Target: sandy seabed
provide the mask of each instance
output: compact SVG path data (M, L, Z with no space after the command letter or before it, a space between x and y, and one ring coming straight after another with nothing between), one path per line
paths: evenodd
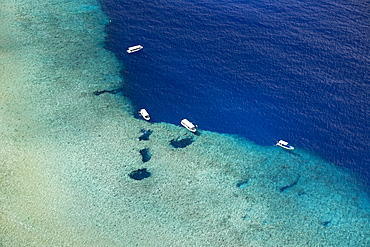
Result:
M361 189L355 177L302 150L288 152L277 147L262 147L234 136L219 134L200 130L197 136L180 127L164 123L149 123L133 117L135 110L127 99L117 94L105 93L97 95L93 92L117 89L123 84L119 72L121 66L112 53L104 49L104 27L109 23L98 2L90 0L68 1L2 1L0 15L0 233L0 246L370 246L370 205L368 196ZM143 167L151 172L151 176L142 180L131 179L128 174ZM169 141L187 139L191 144L183 148L174 148ZM148 140L139 140L144 132L150 133Z

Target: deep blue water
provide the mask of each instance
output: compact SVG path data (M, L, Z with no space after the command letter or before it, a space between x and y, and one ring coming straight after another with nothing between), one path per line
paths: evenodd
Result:
M103 0L103 6L113 22L108 28L107 46L123 62L126 94L137 108L146 108L154 121L178 124L182 118L187 118L197 124L202 129L239 135L262 145L273 145L278 139L284 139L294 146L308 150L339 166L354 169L370 182L370 126L369 122L370 62L370 2L346 0L299 1L295 0L252 0L248 1L232 0ZM125 53L127 47L137 44L145 46L142 51L132 54Z

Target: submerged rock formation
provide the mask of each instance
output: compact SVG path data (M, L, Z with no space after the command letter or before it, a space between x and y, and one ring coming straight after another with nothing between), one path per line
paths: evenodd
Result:
M98 97L91 92L102 92L108 88L120 88L122 80L119 73L120 68L113 54L104 49L104 27L108 22L96 0L58 1L46 0L42 2L24 0L16 2L2 1L0 28L2 37L1 53L0 130L0 163L0 203L1 219L0 244L6 246L243 246L370 246L370 209L369 198L350 174L300 149L285 153L277 147L263 147L231 136L204 131L195 139L177 139L178 136L186 136L184 129L170 124L145 122L135 118L129 100L117 94L103 92ZM155 175L147 179L135 180L148 176L149 171ZM146 129L138 140L138 129Z

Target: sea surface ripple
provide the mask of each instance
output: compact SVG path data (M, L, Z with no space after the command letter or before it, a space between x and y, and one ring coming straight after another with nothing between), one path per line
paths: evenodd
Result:
M133 0L129 1L104 0L104 8L112 20L108 30L107 47L115 52L124 65L125 88L127 95L136 107L149 109L154 121L178 124L184 116L195 122L202 129L239 135L262 145L273 145L278 139L285 139L295 146L309 150L342 167L350 168L362 174L370 182L369 162L370 158L369 90L370 44L368 18L369 2L324 0L309 2L293 0L273 1L241 1L233 0L211 1L156 0L152 1ZM145 48L137 54L126 54L127 46L142 44Z

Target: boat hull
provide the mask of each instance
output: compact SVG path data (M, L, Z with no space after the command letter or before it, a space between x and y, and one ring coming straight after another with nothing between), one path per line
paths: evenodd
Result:
M190 120L184 119L182 120L181 121L181 125L190 131L194 133L197 131L196 126L189 121Z
M143 50L143 46L139 45L134 46L130 47L127 49L127 53L132 53L140 51L142 48Z
M139 115L143 117L143 119L145 119L147 121L151 120L150 119L149 113L145 110L147 109L142 109L139 111Z
M277 143L277 146L281 147L288 150L292 150L295 148L289 145L285 146L287 145L278 145Z
M276 145L277 146L281 147L288 150L293 150L294 148L294 147L288 144L288 142L281 140L277 142Z

